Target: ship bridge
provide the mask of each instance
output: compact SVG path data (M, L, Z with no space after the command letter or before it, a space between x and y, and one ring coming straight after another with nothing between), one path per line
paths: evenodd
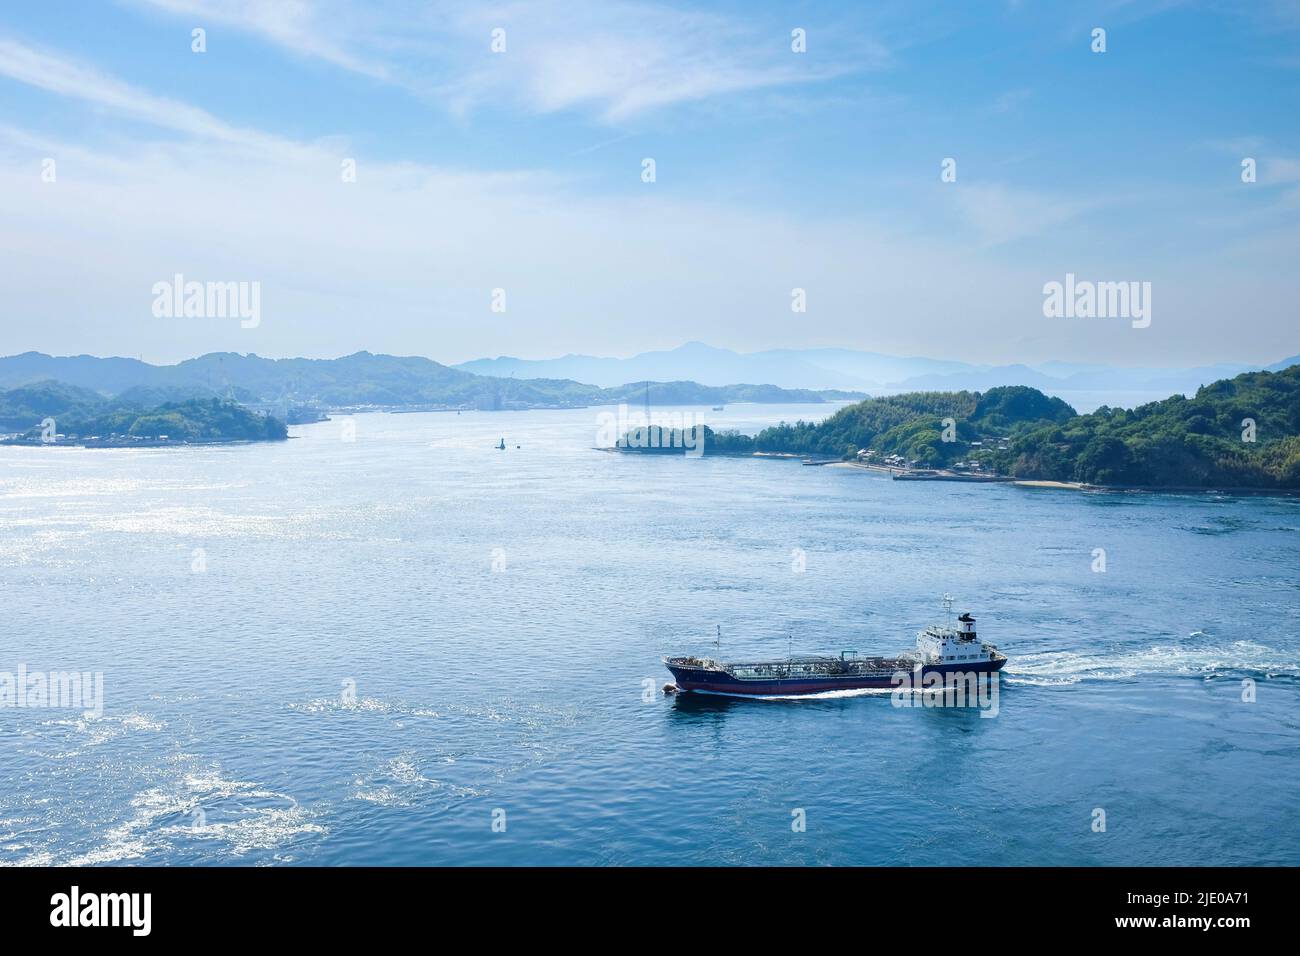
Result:
M929 663L972 663L993 660L997 649L978 640L974 617L968 613L962 613L957 620L957 627L942 625L932 625L917 634L916 647L923 660Z

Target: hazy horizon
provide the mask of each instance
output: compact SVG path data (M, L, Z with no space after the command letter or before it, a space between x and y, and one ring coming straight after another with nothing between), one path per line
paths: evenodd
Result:
M1300 244L1300 134L1284 117L1300 115L1294 49L1300 18L1277 4L1235 12L1207 4L1009 3L990 14L953 3L889 4L868 11L815 2L792 12L776 4L525 3L499 9L431 3L219 4L203 0L124 0L84 14L60 7L0 10L0 189L7 224L0 351L137 356L164 365L212 350L312 358L367 352L426 356L449 365L484 357L628 356L697 340L742 352L825 346L995 365L1071 359L1121 367L1271 362L1299 351L1293 326ZM1044 317L1044 285L1071 275L1083 281L1150 283L1150 322ZM201 283L257 283L261 311L254 328L228 318L158 317L152 289L176 276ZM799 289L807 311L791 311Z
M840 349L878 355L891 359L962 363L991 369L1021 365L1032 368L1055 364L1089 364L1120 370L1173 369L1208 367L1216 365L1251 365L1265 367L1296 356L1285 354L1255 359L1225 357L1202 363L1165 364L1156 362L1144 363L1077 362L1059 357L1036 360L1008 359L1004 361L977 362L942 354L897 354L880 352L870 349L849 349L838 346L775 346L769 349L747 351L730 349L707 342L692 340L659 349L651 349L621 354L597 354L570 352L530 355L504 353L497 355L477 355L452 361L435 354L388 352L367 348L336 354L267 354L256 350L217 349L180 356L171 360L154 360L138 354L71 352L34 348L0 354L1 359L33 353L59 358L131 359L155 366L172 366L210 354L225 353L276 361L297 359L331 361L362 353L400 358L422 358L451 368L478 362L510 359L528 362L548 362L572 358L625 361L653 354L669 354L693 346L732 352L742 358L773 352L802 352L823 349Z

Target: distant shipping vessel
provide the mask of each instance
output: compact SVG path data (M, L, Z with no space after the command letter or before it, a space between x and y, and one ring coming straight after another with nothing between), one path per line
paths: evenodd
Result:
M838 657L803 657L771 662L723 663L715 659L690 656L664 658L664 662L676 680L675 690L742 695L790 695L854 689L889 688L895 686L894 675L901 672L913 674L919 666L922 674L991 673L999 671L1008 659L993 645L979 641L973 616L965 612L958 617L958 626L932 625L917 633L915 653L892 658L879 657L859 658L846 651Z

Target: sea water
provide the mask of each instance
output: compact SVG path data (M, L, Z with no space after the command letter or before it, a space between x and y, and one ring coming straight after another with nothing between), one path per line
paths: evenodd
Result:
M0 448L0 670L102 674L102 709L0 706L0 864L1300 864L1300 501L1276 498L1103 494L1004 486L903 482L860 470L748 458L622 455L593 450L599 408L561 411L367 414L292 429L288 443L165 449ZM886 692L769 700L664 695L662 655L694 652L758 660L813 653L893 654L912 647L916 629L945 619L945 592L1009 658L992 720L969 708L898 707ZM781 419L824 417L828 408L739 405L700 413L712 427L754 429Z

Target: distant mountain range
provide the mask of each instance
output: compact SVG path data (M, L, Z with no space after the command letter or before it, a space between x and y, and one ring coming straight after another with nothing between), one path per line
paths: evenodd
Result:
M504 357L471 361L454 366L460 370L495 376L539 376L567 378L604 386L627 381L688 379L708 385L742 381L759 381L786 388L852 389L878 393L925 390L986 390L995 386L1028 385L1050 393L1082 391L1176 393L1193 394L1199 386L1262 367L1238 362L1186 368L1118 368L1101 365L1053 361L1035 365L1016 364L996 366L917 357L898 357L856 350L827 348L741 353L693 342L671 350L646 352L624 359L571 355L547 360L526 360ZM1262 369L1275 371L1300 362L1300 356L1293 356Z
M609 388L567 379L490 377L448 367L423 357L400 357L362 352L336 359L266 359L253 354L211 353L173 365L157 366L130 358L56 357L36 351L0 358L0 390L13 390L41 383L58 383L109 397L128 399L133 408L217 397L268 408L313 405L335 408L361 406L501 409L576 406L649 401L653 404L720 404L728 402L807 403L864 397L859 391L786 389L768 384L703 385L690 381L630 382ZM31 397L21 393L11 396L12 418L26 419ZM0 402L0 421L6 417Z
M131 358L58 357L34 351L0 358L0 391L52 380L144 407L214 397L234 400L283 415L292 405L337 408L362 406L507 409L651 402L656 405L713 405L734 402L795 403L845 400L915 391L985 391L998 386L1025 385L1064 398L1084 411L1102 404L1127 406L1176 393L1191 395L1202 385L1259 368L1231 362L1191 368L1120 368L1069 362L994 366L839 349L775 350L745 354L693 342L677 348L620 359L570 355L552 360L484 359L450 367L420 356L403 357L361 352L335 359L269 359L252 354L210 353L172 365L153 365ZM1273 372L1300 362L1295 355L1264 368Z

